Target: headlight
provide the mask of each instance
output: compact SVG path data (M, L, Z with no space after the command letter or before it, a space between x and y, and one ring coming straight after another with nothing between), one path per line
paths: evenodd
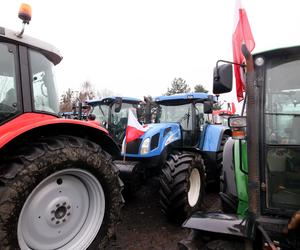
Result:
M140 154L147 154L149 152L150 138L146 138L142 143L141 145Z

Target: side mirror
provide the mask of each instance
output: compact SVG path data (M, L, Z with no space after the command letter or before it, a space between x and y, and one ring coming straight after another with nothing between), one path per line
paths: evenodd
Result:
M116 99L114 103L115 105L115 109L113 110L117 113L119 113L122 107L122 98L120 97L116 97Z
M228 93L229 92L232 90L232 64L223 64L223 65L215 67L214 69L213 84L213 93L216 94Z
M209 101L205 101L204 104L204 114L212 114L213 110L213 102Z

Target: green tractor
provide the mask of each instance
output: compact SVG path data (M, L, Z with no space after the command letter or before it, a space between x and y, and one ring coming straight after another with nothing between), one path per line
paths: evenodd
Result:
M182 249L230 249L300 249L299 227L300 223L300 86L300 47L283 48L260 53L252 56L244 45L243 52L246 59L246 116L235 117L229 118L229 124L232 130L232 138L225 144L223 156L223 170L221 186L221 195L222 212L197 212L184 222L183 227L193 229L189 238L178 243ZM224 64L215 68L214 87L214 94L230 92L232 84L232 64Z

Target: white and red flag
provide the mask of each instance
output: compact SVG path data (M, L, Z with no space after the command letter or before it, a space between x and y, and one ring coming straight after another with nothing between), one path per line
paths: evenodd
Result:
M247 16L246 11L242 5L241 0L236 0L236 14L234 26L234 32L232 37L233 53L233 62L241 64L244 62L244 57L241 49L243 44L245 44L247 48L250 52L254 49L255 43ZM245 82L243 77L243 73L241 73L242 68L238 65L234 65L234 69L236 81L236 88L237 98L239 102L244 99L243 94L245 90Z
M144 134L148 129L148 126L143 126L139 123L137 119L133 113L131 109L129 109L128 112L128 121L126 131L126 143L130 142L138 138Z

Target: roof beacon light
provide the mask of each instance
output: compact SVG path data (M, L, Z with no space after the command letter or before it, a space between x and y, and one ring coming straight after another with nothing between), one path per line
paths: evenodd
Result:
M19 9L18 17L23 21L23 26L21 32L16 35L21 39L24 32L26 23L27 24L29 24L30 20L31 20L32 14L31 6L27 4L23 3L22 3Z

